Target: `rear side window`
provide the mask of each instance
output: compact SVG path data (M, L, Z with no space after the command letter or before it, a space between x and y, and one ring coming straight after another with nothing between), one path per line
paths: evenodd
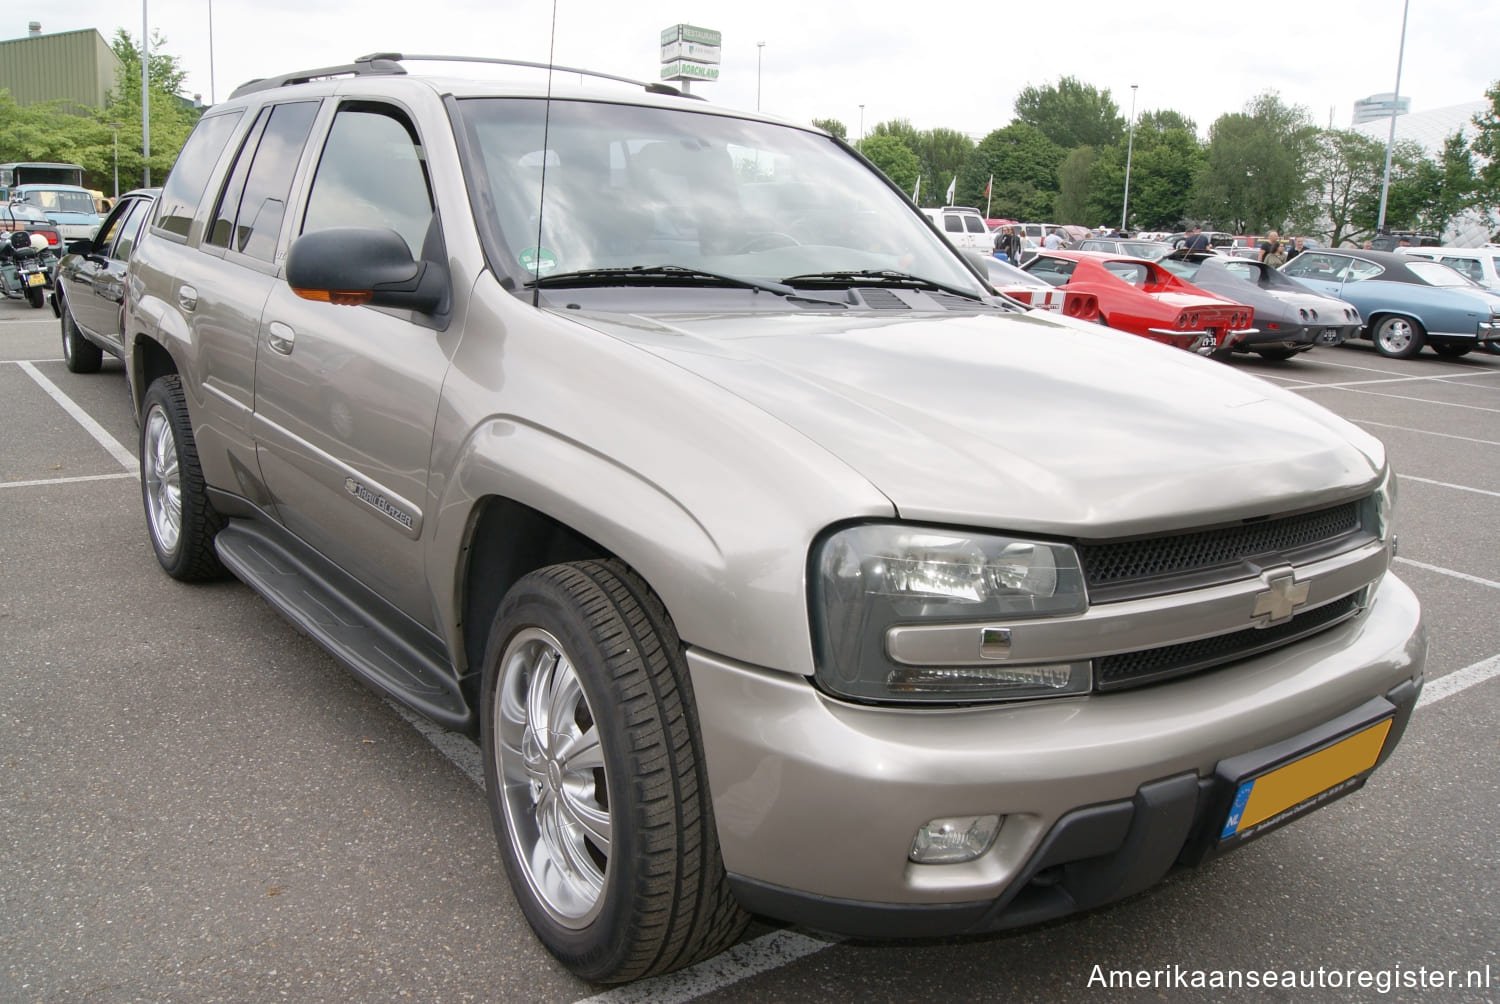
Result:
M957 215L947 213L944 217L944 228L946 232L953 233L962 233L964 228L962 218Z
M1478 281L1483 280L1483 272L1481 264L1478 260L1474 259L1451 257L1443 257L1441 262L1473 280Z
M232 113L206 117L199 122L181 150L164 187L155 224L162 229L185 237L214 167L227 144L242 112L238 110Z
M1077 263L1070 260L1041 255L1023 267L1034 276L1054 286L1060 286L1068 283Z
M402 236L415 257L420 254L434 212L424 157L414 129L398 111L382 107L354 106L340 109L332 125L317 168L302 228L303 233L335 227L389 227Z
M206 243L228 248L268 262L273 260L285 212L289 188L318 108L318 102L298 102L273 106L265 110L243 146L220 201Z

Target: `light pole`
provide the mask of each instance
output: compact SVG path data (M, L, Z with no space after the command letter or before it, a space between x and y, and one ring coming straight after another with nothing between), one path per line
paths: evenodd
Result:
M859 148L862 153L862 147L864 135L864 131L863 122L865 105L860 103L859 107L860 111L859 128Z
M763 50L766 43L763 40L756 43L758 48L757 59L757 100L756 109L758 113L761 109L761 73Z
M114 199L117 203L119 196L118 167L118 132L121 127L120 123L110 123L113 133L113 173L114 177L113 190Z
M1134 116L1138 84L1131 84L1132 100L1128 135L1127 160L1120 229L1122 233L1126 232L1131 167L1133 154L1133 140Z
M142 114L143 187L151 187L149 160L150 156L149 121L149 48L147 0L142 0L143 18L143 30L141 44Z
M1391 118L1386 149L1386 154L1377 225L1377 233L1383 233L1385 229L1386 211L1392 161L1393 144L1400 99L1400 83L1404 53L1404 44L1409 6L1409 0L1405 0L1403 7L1403 16L1396 77L1395 92L1393 96Z

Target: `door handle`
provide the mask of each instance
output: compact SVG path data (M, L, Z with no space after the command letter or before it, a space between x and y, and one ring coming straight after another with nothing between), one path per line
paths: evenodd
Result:
M195 288L188 285L183 285L178 289L177 300L179 305L184 311L191 312L195 310L198 303L198 294Z
M273 321L268 324L267 331L267 342L271 349L284 355L290 355L293 350L295 339L295 331L283 322Z

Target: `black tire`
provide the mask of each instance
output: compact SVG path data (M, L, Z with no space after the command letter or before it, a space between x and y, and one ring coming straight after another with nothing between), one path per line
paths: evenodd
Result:
M100 370L102 361L102 349L87 339L78 328L66 300L60 298L59 306L61 313L61 338L65 364L70 371L76 373L92 373Z
M1252 350L1262 358L1271 361L1285 361L1290 359L1299 354L1299 350L1283 348L1265 348Z
M1378 353L1390 358L1403 359L1412 358L1419 354L1425 341L1425 332L1420 323L1413 319L1398 315L1385 315L1370 324L1370 337Z
M173 373L154 380L143 398L140 428L141 483L148 533L160 564L170 576L181 581L202 581L223 577L226 572L214 549L214 538L224 525L224 518L214 510L208 498L179 376Z
M1444 358L1458 358L1468 355L1476 347L1471 343L1438 341L1434 340L1429 343L1438 355Z
M661 603L641 580L616 561L587 561L543 568L520 579L506 594L491 629L482 677L481 736L489 806L504 864L521 909L542 943L577 976L593 982L621 982L669 972L717 954L738 940L749 919L731 895L719 852L693 698L680 641Z
M26 290L26 298L29 304L34 308L41 308L45 302L45 291L43 287L28 287Z

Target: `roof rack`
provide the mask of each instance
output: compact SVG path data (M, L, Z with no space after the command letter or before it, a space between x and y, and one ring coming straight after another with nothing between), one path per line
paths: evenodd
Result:
M254 79L239 86L230 95L230 100L246 94L296 84L306 83L313 80L339 76L386 75L403 75L407 71L395 61L399 56L392 57L384 53L360 57L350 64L294 72L274 77Z
M235 89L230 95L231 99L250 93L337 76L400 75L407 73L400 61L413 61L481 63L539 69L576 74L614 81L640 87L649 93L685 97L702 100L702 96L691 94L665 83L644 81L592 70L546 63L493 57L394 53L386 52L368 54L357 58L349 64L295 72L275 77L252 80Z

